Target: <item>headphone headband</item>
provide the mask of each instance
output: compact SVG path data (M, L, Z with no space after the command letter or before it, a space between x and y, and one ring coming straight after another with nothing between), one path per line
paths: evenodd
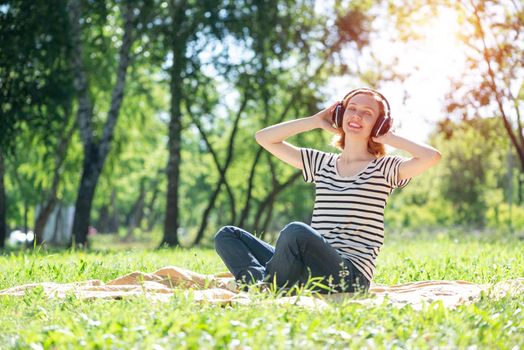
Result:
M345 106L345 101L352 97L360 92L370 92L379 96L385 103L386 109L385 113L385 117L390 117L390 106L388 101L385 97L384 95L377 91L369 88L359 88L352 90L344 96L343 100L342 101L344 104L344 108Z

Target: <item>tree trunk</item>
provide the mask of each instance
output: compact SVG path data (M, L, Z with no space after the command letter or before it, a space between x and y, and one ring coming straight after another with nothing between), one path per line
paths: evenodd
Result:
M43 232L47 222L57 203L56 193L55 191L55 195L47 200L45 204L42 204L41 209L39 213L35 222L34 236L35 242L39 245L43 243Z
M179 226L179 210L178 205L179 201L178 194L179 186L181 131L181 123L182 81L183 77L181 76L186 64L185 52L189 33L184 30L186 17L185 12L187 5L184 1L183 2L170 3L170 14L173 30L171 47L173 55L173 62L170 71L170 93L171 97L169 131L168 148L169 156L166 170L168 183L167 188L166 208L164 222L164 233L160 246L179 246L178 235L177 231Z
M175 246L179 245L177 230L179 226L178 194L179 186L180 158L180 140L181 138L179 104L178 88L172 86L172 107L171 119L169 125L169 142L168 140L169 154L167 172L168 183L166 205L164 225L164 236L161 245ZM170 85L176 85L178 82L174 82Z
M159 189L158 190L158 185L155 184L155 185L151 199L147 207L148 209L148 218L146 232L150 232L152 231L157 219L158 219L157 211L154 211L155 204L158 197Z
M104 204L101 208L99 212L99 218L96 224L97 232L108 233L118 233L119 227L119 219L118 210L116 204L116 192L115 188L113 188L108 202Z
M215 190L211 196L207 206L204 211L202 220L193 245L197 245L203 237L208 223L209 216L222 187L222 186L226 181L226 173L231 163L233 157L234 149L234 142L236 134L238 130L238 125L243 111L248 101L247 95L243 100L243 101L237 113L228 142L228 147L226 159L222 167L217 163L217 167L220 173L220 176L217 184Z
M107 203L100 208L99 213L99 217L97 222L96 225L97 230L102 233L106 233L110 232L109 227L109 204Z
M0 152L0 248L3 248L5 244L5 240L7 236L6 210L6 199L4 179L5 170L4 159L3 155Z
M83 171L77 196L75 205L75 209L72 232L72 244L79 246L85 247L87 243L87 237L90 221L90 214L93 200L102 165L100 161L95 156L87 154L86 153L83 167Z
M254 187L254 180L256 167L262 153L263 148L261 146L257 151L251 168L248 180L248 186L246 198L244 208L242 211L239 221L237 225L239 227L243 227L245 221L247 221L249 214L251 204L253 185Z
M143 217L144 208L145 200L145 185L143 179L140 184L140 191L138 197L128 215L127 222L127 232L125 238L124 236L124 241L128 241L132 238L133 230L137 227L139 227Z
M274 207L273 204L272 202L268 208L268 211L262 228L260 236L261 239L264 240L267 232L267 229L271 221L272 216Z
M524 172L520 173L522 174L518 174L518 205L522 205L523 203L523 191L524 185L523 187L524 177Z
M109 228L108 232L118 234L120 225L119 212L116 202L116 190L117 189L113 188L110 199L110 210L109 222L108 220L109 225L108 228Z
M254 231L260 229L260 221L262 218L263 213L267 208L271 208L278 195L285 189L298 179L301 175L301 172L296 172L286 180L286 181L282 183L278 183L274 186L272 190L261 203L256 214L254 224L252 230ZM262 226L262 230L266 229L268 222L267 218ZM267 214L266 218L271 216L271 214ZM272 209L268 211L271 213Z

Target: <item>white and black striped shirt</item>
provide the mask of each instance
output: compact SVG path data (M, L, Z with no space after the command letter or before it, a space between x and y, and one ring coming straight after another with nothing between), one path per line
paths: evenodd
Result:
M335 164L340 154L323 152L315 149L307 148L300 148L303 167L302 175L305 182L314 182L316 187L315 203L310 226L319 232L343 258L347 259L371 281L375 271L375 261L383 243L384 233L384 210L388 197L394 189L403 187L409 183L411 178L398 181L398 173L399 165L408 159L397 155L386 155L373 160L362 170L356 175L349 177L339 175Z

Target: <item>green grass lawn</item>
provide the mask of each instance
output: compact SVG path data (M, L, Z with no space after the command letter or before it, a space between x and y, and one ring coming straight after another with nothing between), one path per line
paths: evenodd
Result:
M503 298L496 301L483 298L476 304L461 306L455 310L447 310L438 301L418 312L408 306L401 309L386 304L376 307L347 303L323 310L312 310L291 305L279 306L265 304L229 306L194 304L176 292L170 303L154 303L141 297L132 299L82 301L70 296L65 300L48 300L37 289L23 297L0 297L0 348L43 349L91 348L144 349L217 348L247 349L270 348L355 348L419 348L522 349L524 342L524 295ZM374 283L394 284L431 279L465 280L477 283L491 283L524 276L524 240L511 236L476 236L444 231L415 236L410 234L389 234L379 255ZM67 282L95 279L106 281L136 270L151 272L166 265L176 265L204 273L228 271L213 249L146 250L142 249L81 252L60 251L54 252L13 252L0 255L0 289L27 283L44 281ZM253 295L255 299L269 296Z

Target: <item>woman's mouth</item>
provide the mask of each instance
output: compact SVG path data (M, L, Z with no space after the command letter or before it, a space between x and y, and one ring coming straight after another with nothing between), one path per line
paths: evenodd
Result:
M351 122L347 125L351 128L354 129L360 129L363 127L355 123Z

